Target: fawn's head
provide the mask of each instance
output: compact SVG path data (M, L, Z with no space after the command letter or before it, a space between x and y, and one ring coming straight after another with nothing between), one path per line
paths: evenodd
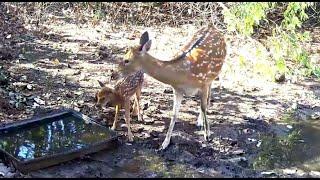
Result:
M149 50L151 46L151 42L152 42L149 38L148 32L146 30L141 36L140 41L140 45L139 45L129 48L128 52L126 53L124 57L124 61L119 63L119 71L124 75L128 75L141 69L141 65L142 61L145 56L145 55Z
M102 82L98 81L100 86L103 87L96 93L95 98L96 103L95 106L100 108L108 105L108 107L114 98L115 90L111 87L109 87L103 84Z

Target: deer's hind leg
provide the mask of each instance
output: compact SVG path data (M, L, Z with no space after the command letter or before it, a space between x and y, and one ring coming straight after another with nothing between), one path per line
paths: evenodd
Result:
M201 103L199 109L199 114L197 120L197 127L201 128L202 129L204 125L203 123L204 121L204 114L201 107ZM208 90L208 94L207 101L206 110L210 107L211 95L211 83L208 88L207 86Z
M131 119L130 114L130 101L128 98L125 102L125 106L124 104L125 110L125 120L127 125L128 137L129 141L133 141L133 135L131 131L131 127L130 123Z

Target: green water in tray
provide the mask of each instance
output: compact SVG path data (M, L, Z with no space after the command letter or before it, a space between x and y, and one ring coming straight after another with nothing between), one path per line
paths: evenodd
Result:
M94 143L99 142L106 140L111 137L111 132L106 128L102 126L92 123L85 122L84 120L70 115L64 115L56 118L52 121L49 121L45 123L42 123L38 126L28 127L24 128L20 128L16 130L5 134L1 134L0 139L0 148L1 148L19 160L24 161L33 159L48 155L67 152L67 151L80 149Z

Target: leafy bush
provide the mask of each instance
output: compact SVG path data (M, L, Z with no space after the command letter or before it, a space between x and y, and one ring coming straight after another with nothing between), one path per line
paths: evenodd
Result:
M274 62L274 66L265 66L261 69L261 63L257 61L255 69L260 69L260 72L265 75L270 75L274 76L277 72L282 73L291 73L287 62L292 62L300 67L301 70L306 70L304 76L315 75L320 78L319 73L319 67L311 63L309 56L303 44L304 43L310 40L310 35L308 31L302 32L297 28L301 28L303 22L307 20L308 16L305 12L307 7L311 6L313 3L299 2L279 3L257 2L249 2L247 3L242 3L232 7L224 11L225 21L230 32L238 32L243 35L248 37L254 34L254 30L260 27L261 24L267 24L272 30L271 36L267 37L264 43L265 48L270 52L270 57ZM272 13L273 9L281 9L283 18L280 24L268 18L268 13ZM267 68L266 71L262 69Z

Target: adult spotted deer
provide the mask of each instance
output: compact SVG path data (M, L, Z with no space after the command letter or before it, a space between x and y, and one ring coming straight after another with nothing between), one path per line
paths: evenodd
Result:
M169 145L171 136L177 117L183 96L184 95L192 95L199 92L201 98L200 109L200 113L196 124L204 128L204 138L207 142L209 140L210 132L209 123L206 114L207 108L210 101L212 81L217 77L221 69L226 56L226 44L223 35L217 31L213 25L206 26L197 31L190 42L182 49L183 53L169 61L163 61L156 58L147 53L151 46L151 41L149 38L148 32L144 32L141 37L139 46L131 47L124 58L125 60L119 64L119 70L123 75L127 75L141 69L150 76L166 84L171 85L174 90L174 97L173 116L170 123L168 131L160 149L164 149Z

